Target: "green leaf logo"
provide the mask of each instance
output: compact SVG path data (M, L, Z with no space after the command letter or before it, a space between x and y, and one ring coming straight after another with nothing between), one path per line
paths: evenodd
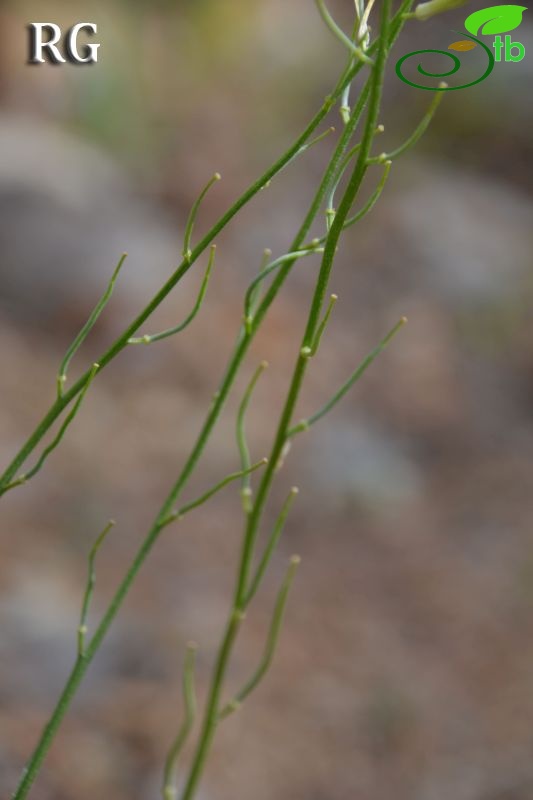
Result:
M509 32L515 29L521 24L523 12L528 8L516 5L499 5L479 10L473 13L466 19L465 24L466 30L475 35L481 34L488 35L492 35Z

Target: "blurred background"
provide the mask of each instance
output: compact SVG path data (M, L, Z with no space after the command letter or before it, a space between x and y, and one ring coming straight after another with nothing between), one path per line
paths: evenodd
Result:
M531 156L533 35L528 13L514 37L527 47L523 62L497 65L489 79L470 89L447 94L423 142L394 165L382 200L363 224L346 233L330 286L340 299L302 395L298 417L317 409L403 313L410 323L342 404L293 447L268 506L262 535L266 535L291 484L301 489L263 589L250 610L231 665L228 695L250 675L260 657L277 588L291 553L303 556L273 669L242 710L220 726L199 800L387 800L530 800L533 796L533 315ZM6 465L53 401L58 363L104 288L122 250L130 252L110 305L71 368L72 379L97 357L155 292L178 263L185 219L200 189L216 170L224 176L205 202L195 236L199 236L295 138L335 83L346 55L322 24L312 0L112 0L57 2L0 2L0 456ZM263 248L284 253L307 208L333 144L330 137L293 164L246 208L218 240L217 266L201 314L184 334L149 347L130 348L97 378L68 436L36 479L2 498L0 587L0 785L4 797L11 791L72 665L89 548L110 516L118 522L98 560L92 630L193 444L239 328L244 290L259 268ZM229 606L242 529L238 490L230 488L159 540L80 691L32 793L34 800L145 799L159 796L163 759L181 720L181 665L187 639L198 641L198 688L203 701L220 632ZM261 358L271 363L256 392L248 422L254 459L267 454L301 336L318 261L309 259L296 267L257 338L223 417L185 494L189 500L238 466L233 419L243 389ZM380 149L393 149L413 130L432 96L401 83L394 74L395 59L415 48L448 46L477 2L424 24L411 22L392 55L385 91ZM97 22L98 65L28 66L25 25L34 22ZM194 302L206 258L188 274L141 333L151 333L185 319ZM331 1L331 9L348 30L354 17L352 0ZM370 193L379 173L371 172L364 192Z

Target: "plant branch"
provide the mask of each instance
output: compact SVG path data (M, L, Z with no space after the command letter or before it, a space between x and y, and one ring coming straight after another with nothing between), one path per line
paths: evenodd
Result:
M194 306L191 312L181 324L175 327L166 330L157 334L149 335L144 335L140 337L133 337L128 340L128 344L151 344L179 333L186 329L193 321L201 309L207 290L216 254L216 245L212 245L205 274Z
M262 460L242 470L230 474L223 479L210 489L195 500L183 506L178 510L172 512L167 518L163 520L162 524L165 525L169 524L175 520L179 520L188 513L206 502L212 497L228 485L233 482L249 475L267 464L267 459L263 458Z
M57 434L49 445L44 449L35 466L26 473L22 474L0 489L0 496L12 489L18 486L26 483L40 471L50 454L56 449L63 439L64 435L78 413L88 390L99 368L99 364L95 363L89 373L84 386L73 407L63 422Z
M327 96L322 106L301 135L287 151L255 182L249 187L217 222L194 249L188 262L184 260L147 305L110 347L97 360L102 370L127 346L129 340L179 282L193 264L243 207L277 175L302 149L343 92L351 83L363 66L362 62L352 63L351 59L331 95ZM0 477L0 494L63 411L85 386L90 370L88 370L73 386L54 402L46 414L12 460ZM301 246L316 216L325 193L330 184L332 174L337 168L359 118L354 110L339 143L299 234L293 244L292 251ZM292 265L289 261L282 269L262 305L257 324L250 333L251 337L290 272ZM413 0L403 0L391 24L388 45L393 45L405 22L404 17L411 6ZM250 340L241 343L233 355L224 380L236 372L235 368L245 355ZM368 49L369 53L375 52L379 43L379 38Z
M330 411L345 395L362 376L373 362L387 346L408 320L403 316L400 320L372 351L363 360L343 385L323 407L309 418L303 420L287 432L287 437L291 438L300 432L307 430Z
M287 397L278 426L271 454L271 459L265 470L250 514L247 519L234 596L234 609L243 611L249 585L249 574L257 537L258 527L265 504L269 494L277 464L287 440L287 432L303 380L308 359L301 354L304 347L312 347L317 328L319 317L337 246L347 216L364 177L378 115L388 46L390 0L383 0L381 16L380 39L375 63L372 70L369 106L359 154L353 173L327 238L321 266L300 351ZM221 642L216 662L211 691L206 708L200 737L181 800L192 800L198 785L215 731L220 692L233 646L233 640L230 636L232 616Z
M247 593L250 566L262 513L269 494L275 471L287 439L287 433L304 378L308 359L308 353L312 351L313 343L324 298L326 292L338 242L350 209L361 185L367 169L367 161L375 132L380 103L384 71L388 49L388 33L390 0L383 0L381 19L380 42L375 64L372 70L368 111L358 156L353 172L326 240L322 262L310 309L306 328L287 397L279 422L269 462L264 473L257 492L253 510L249 517L245 535L235 598L235 605L239 607Z
M68 349L60 366L57 379L57 394L59 399L61 398L67 378L67 372L70 362L93 328L111 297L118 276L124 262L127 257L127 253L123 253L115 269L107 287L103 295L98 302L85 324Z
M323 20L333 34L349 51L352 55L364 63L372 65L372 61L341 29L334 20L326 6L325 0L316 0L316 4Z
M288 496L274 525L272 533L269 538L262 557L260 561L255 574L251 582L249 590L244 601L244 606L247 607L257 592L260 586L278 542L282 534L286 520L290 511L293 502L299 491L297 487L293 487Z
M184 259L152 299L108 349L97 360L100 372L127 346L129 341L143 324L163 301L217 236L247 203L257 195L304 147L313 133L327 115L346 84L352 80L359 70L361 65L356 65L350 70L345 70L332 94L327 97L320 109L304 131L280 159L246 190L231 207L215 224L192 251L189 259ZM63 393L56 400L0 477L0 493L9 484L20 467L26 460L61 413L82 390L90 374L88 369L75 383L71 388Z
M85 646L86 636L88 631L87 620L96 580L95 567L95 562L97 554L112 528L115 526L114 520L110 520L97 538L89 554L88 565L88 575L85 593L82 604L82 608L78 630L78 655L83 658L85 651Z
M176 737L170 749L165 763L163 789L163 800L173 800L177 796L176 779L176 768L178 759L184 745L192 729L196 715L196 709L197 705L195 687L195 665L197 646L193 641L187 644L182 683L182 688L184 707L184 719Z
M223 719L240 708L245 699L257 686L261 681L271 665L275 652L282 624L289 592L297 569L300 563L300 556L293 556L290 561L286 576L277 597L262 659L258 667L250 679L228 704L219 712L219 719Z
M289 274L294 263L289 261L277 271L255 315L250 331L241 330L220 385L195 444L178 477L135 556L82 656L78 656L62 693L29 761L12 800L25 800L73 698L88 668L110 628L123 602L164 527L164 523L197 464L223 407L248 348L263 319ZM245 204L275 176L308 141L314 131L363 66L359 61L346 69L332 94L327 97L318 113L292 147L250 187L218 221L193 250L189 262L181 264L145 308L99 359L100 368L105 368L126 345L128 341L180 280L194 262ZM222 684L235 637L244 613L242 609L234 608L227 625L216 663L200 739L189 778L186 800L190 800L196 788L215 730ZM364 108L365 102L358 102L343 132L302 225L290 249L294 251L302 247L341 162ZM67 405L82 391L90 374L88 370L62 397L57 399L0 478L0 487L7 485L20 467ZM384 40L386 46L391 47L403 26L403 14L409 10L412 0L403 0ZM254 504L255 526L266 497L258 497ZM369 53L375 52L381 44L379 38L369 46ZM277 440L274 450L280 450ZM320 311L321 301L315 310ZM285 428L291 423L287 418Z
M185 261L188 262L192 259L191 240L194 227L202 202L212 186L216 183L221 180L221 175L216 172L203 189L197 199L194 203L187 221L184 236L184 242L182 254Z
M416 144L425 132L430 124L443 97L442 91L437 91L426 112L413 133L404 143L394 150L369 159L369 163L382 163L394 160ZM446 82L439 82L439 90L447 87Z
M260 377L268 366L268 362L263 361L256 370L245 392L237 413L236 430L236 438L241 460L241 465L243 476L241 492L241 496L243 505L243 509L247 514L250 508L252 489L251 491L250 470L251 461L246 437L245 426L245 418L251 399L255 387Z

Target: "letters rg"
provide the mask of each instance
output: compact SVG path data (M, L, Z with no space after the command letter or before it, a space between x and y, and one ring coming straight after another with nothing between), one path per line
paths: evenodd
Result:
M92 34L97 34L97 24L85 22L73 25L67 32L65 39L65 58L57 46L63 36L60 27L53 23L29 23L28 28L30 39L30 49L29 64L40 64L45 63L44 51L50 63L55 64L66 63L67 60L77 64L89 64L96 63L98 59L98 49L101 45L97 43L84 44L81 53L78 47L78 37L81 31L88 31Z

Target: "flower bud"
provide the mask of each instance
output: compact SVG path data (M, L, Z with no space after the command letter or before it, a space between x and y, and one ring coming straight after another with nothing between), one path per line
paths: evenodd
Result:
M418 5L415 10L413 16L420 21L424 21L437 14L443 13L466 4L467 0L429 0L429 2L425 2Z

